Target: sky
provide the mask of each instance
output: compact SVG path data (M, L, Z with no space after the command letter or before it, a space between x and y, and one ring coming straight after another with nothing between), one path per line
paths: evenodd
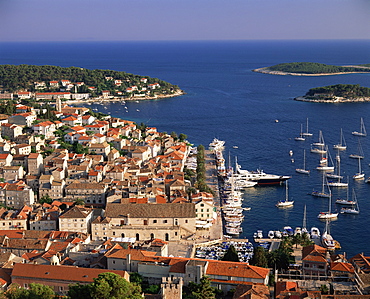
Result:
M0 0L0 41L125 41L148 40L255 40L284 39L370 39L370 0L62 0Z

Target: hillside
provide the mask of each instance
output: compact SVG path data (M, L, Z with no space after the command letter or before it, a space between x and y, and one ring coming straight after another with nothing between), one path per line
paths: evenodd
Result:
M295 62L291 63L283 63L268 67L253 70L256 72L281 75L325 75L346 73L361 72L370 72L370 68L366 65L356 66L339 66L310 62Z
M308 91L305 96L301 97L295 98L295 100L307 101L316 102L366 102L370 101L370 88L364 87L357 84L356 85L348 84L339 84L333 85L313 88Z
M46 65L42 66L30 65L0 65L0 85L3 91L14 92L22 90L34 92L35 91L55 91L65 87L60 84L54 85L51 81L61 82L61 80L66 80L70 82L70 91L82 93L87 92L94 94L100 94L102 90L109 90L111 94L123 94L127 93L127 89L133 88L137 93L144 92L149 92L153 95L169 94L180 89L179 87L159 79L146 76L141 76L119 71L97 69L93 70L77 67L63 67ZM152 84L156 84L154 88L150 88Z

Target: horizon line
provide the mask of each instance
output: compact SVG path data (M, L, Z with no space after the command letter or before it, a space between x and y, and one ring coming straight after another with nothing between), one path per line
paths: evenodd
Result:
M0 41L1 44L6 43L89 43L94 42L98 43L111 42L230 42L253 41L370 41L370 39L364 38L363 39L359 38L353 38L335 39L337 38L330 39L324 38L292 39L286 38L288 39L193 39L187 39L165 40L37 40L30 40L14 41L10 40L6 41Z

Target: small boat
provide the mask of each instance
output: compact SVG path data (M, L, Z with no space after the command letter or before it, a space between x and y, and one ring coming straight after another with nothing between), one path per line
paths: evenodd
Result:
M263 238L263 231L261 230L257 230L256 237L256 238L261 239Z
M329 225L327 220L326 222L326 226L325 230L322 235L321 240L322 245L329 250L335 250L335 242L329 231Z
M289 152L290 157L291 156L293 156L293 151L291 149Z
M296 141L305 141L305 137L303 136L302 129L302 125L301 123L301 128L300 135L299 136L294 138Z
M365 178L365 174L362 172L361 167L361 160L362 159L358 158L358 165L359 169L358 171L354 176L353 174L353 179L358 180L364 179Z
M346 205L353 205L354 203L353 201L349 199L349 190L347 187L347 194L346 199L340 198L337 199L335 203L337 204Z
M358 159L363 159L364 157L363 149L362 148L360 138L358 138L358 151L356 154L352 154L348 156L351 158Z
M347 183L341 181L342 176L340 174L340 159L339 152L336 158L337 169L337 173L338 179L336 182L328 182L328 186L331 187L348 187L348 180L347 178Z
M311 240L312 239L319 239L321 235L320 232L320 230L318 228L314 227L312 227L310 231Z
M306 120L306 132L304 132L303 131L302 136L306 137L310 137L314 134L310 133L309 134L308 125L308 117Z
M296 227L294 231L294 235L301 235L302 234L302 230L301 227Z
M319 138L317 142L312 143L313 147L314 146L324 147L325 145L325 143L322 131L320 129L319 134Z
M294 201L289 201L288 194L288 182L286 182L286 193L285 200L282 200L280 201L275 205L279 208L283 208L290 207L294 205Z
M235 145L234 144L233 148L236 149L239 147Z
M344 138L343 132L341 127L340 142L337 144L333 145L333 148L339 150L346 150L347 147L346 142Z
M280 121L277 119L275 119L275 123L278 123Z
M276 239L277 238L281 238L282 237L282 233L280 231L276 231L274 232L275 234Z
M325 192L325 179L323 174L322 176L322 188L321 192L319 191L313 191L311 194L312 196L324 198L329 198L330 196L330 194Z
M360 210L359 211L358 201L356 197L356 195L354 190L353 188L352 195L352 203L351 207L342 208L340 212L342 214L355 214L355 215L359 214Z
M352 135L363 137L366 137L367 135L366 130L363 119L361 116L360 125L360 132L354 131L353 130Z
M299 169L296 169L297 174L298 173L305 174L309 175L310 174L310 170L306 170L305 166L306 158L305 149L304 151L303 166L303 168L301 169L297 168Z
M268 232L268 237L271 239L273 239L275 236L274 230L273 232L272 230Z
M334 168L331 156L330 155L330 151L329 153L328 148L326 145L326 148L325 153L323 153L320 160L320 165L315 169L322 171L330 171L334 170ZM331 165L329 167L328 162L328 154L329 156L329 160L331 161Z
M290 226L286 226L283 228L285 233L289 236L293 236L294 235L294 231Z
M329 210L326 212L320 212L318 216L316 216L320 219L333 219L337 218L339 213L332 213L331 210L331 200L332 202L331 198L332 198L330 190L329 191L329 195L330 193L329 200Z

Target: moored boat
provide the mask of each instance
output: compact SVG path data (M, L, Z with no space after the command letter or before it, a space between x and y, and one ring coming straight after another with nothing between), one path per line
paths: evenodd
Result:
M360 125L360 129L359 133L358 131L354 131L353 130L352 135L363 137L366 137L367 135L366 130L363 119L361 116Z

